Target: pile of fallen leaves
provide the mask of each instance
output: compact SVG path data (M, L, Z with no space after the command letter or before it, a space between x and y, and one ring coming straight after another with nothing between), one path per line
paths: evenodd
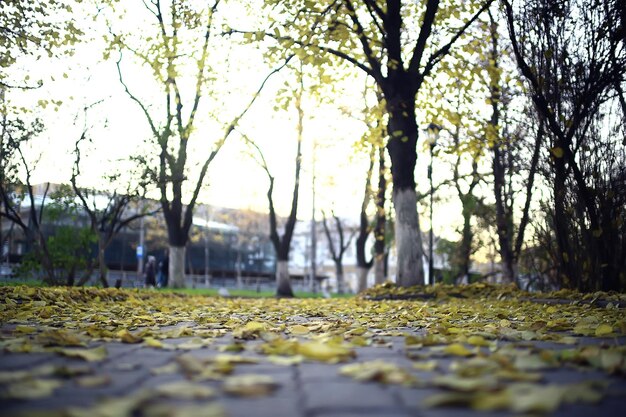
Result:
M494 284L481 282L465 285L437 284L433 286L418 285L409 287L401 287L391 282L387 282L368 289L361 293L360 297L371 300L400 299L412 300L431 299L445 300L451 297L460 298L490 298L520 300L533 300L537 301L550 300L573 303L594 304L600 300L604 306L610 303L619 307L626 307L626 293L607 292L581 293L575 290L565 289L548 292L535 292L531 293L521 290L514 284Z
M0 348L5 352L47 352L97 362L107 359L106 342L139 344L154 349L189 351L214 346L220 354L203 360L182 352L172 364L152 373L179 373L185 376L187 385L160 387L158 395L179 397L186 391L203 398L213 396L200 381L220 381L222 392L231 395L257 396L270 394L277 384L264 375L230 375L236 366L264 361L274 364L290 366L306 361L346 364L339 369L340 374L362 381L404 385L411 388L432 387L444 389L440 393L427 399L426 406L458 405L479 410L505 409L517 412L550 412L565 402L596 402L606 393L606 382L589 382L572 385L544 384L543 371L562 367L599 370L609 375L626 376L626 349L615 342L626 333L626 313L619 307L624 295L595 294L613 301L601 308L588 303L577 303L574 294L562 293L540 296L546 299L571 299L571 303L560 305L537 302L538 296L520 292L512 287L478 284L461 287L440 286L405 289L386 284L369 290L364 297L337 299L248 299L192 296L146 290L12 287L0 287ZM39 370L0 372L0 396L7 398L36 398L52 394L59 385L59 376L81 378L85 386L107 383L96 375L85 375L81 371L47 367ZM407 369L384 361L359 361L359 348L366 346L388 347L399 341L412 366ZM134 396L132 404L124 403L131 414L153 392ZM420 300L383 299L412 294L428 294ZM561 348L541 349L535 342L548 342ZM591 338L601 338L605 343L581 343ZM245 356L252 351L256 357Z

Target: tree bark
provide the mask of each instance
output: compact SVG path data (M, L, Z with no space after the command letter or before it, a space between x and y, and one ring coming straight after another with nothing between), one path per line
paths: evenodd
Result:
M367 274L373 263L373 257L368 260L365 249L368 238L371 232L371 228L367 214L367 210L371 197L371 180L375 159L376 146L372 145L372 149L370 153L370 162L366 177L364 196L361 207L360 215L359 230L356 242L356 257L358 273L358 277L357 292L363 291L367 286Z
M385 268L386 258L384 253L382 254L376 254L374 261L374 265L375 283L376 285L386 283L386 266Z
M340 294L344 294L345 292L345 286L344 277L343 266L340 260L339 262L335 262L336 273L337 285L337 293Z
M471 227L471 218L473 214L472 204L466 201L473 198L473 195L467 193L462 199L463 208L462 213L464 221L462 231L462 237L460 247L460 277L457 278L462 282L466 279L468 284L470 271L473 234Z
M424 271L422 262L423 248L417 213L417 198L415 189L406 188L402 190L394 190L394 204L396 216L395 227L395 234L397 253L397 284L404 287L424 284Z
M185 271L185 246L179 246L169 245L169 281L172 288L186 288Z
M417 200L414 174L417 157L418 128L415 119L415 91L399 90L392 95L388 93L385 96L390 117L388 125L389 141L387 146L391 160L391 170L393 181L393 199L396 218L395 227L395 239L397 251L397 284L404 287L424 284L423 249L417 209ZM411 84L407 78L407 83Z
M291 287L290 280L290 276L288 266L288 260L278 260L276 266L277 294L276 292L277 297L293 297L294 295Z
M381 146L379 149L378 162L379 160L378 181L378 189L376 197L376 218L374 232L375 241L374 244L374 260L375 284L383 284L386 280L386 272L385 261L387 243L386 242L386 217L385 206L387 185L385 159L385 148Z
M361 266L357 267L357 292L359 293L363 291L368 288L367 281L370 268L366 267L359 267Z

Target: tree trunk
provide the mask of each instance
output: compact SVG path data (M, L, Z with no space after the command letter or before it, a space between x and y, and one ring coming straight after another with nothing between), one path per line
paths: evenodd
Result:
M473 238L471 227L472 208L470 207L471 203L466 200L470 200L474 197L470 195L466 195L462 200L463 205L463 209L462 213L464 221L462 232L462 237L460 247L460 277L458 277L459 281L462 282L466 279L469 284L469 273L471 261L471 249Z
M387 102L387 108L390 117L388 125L389 141L387 146L391 160L391 170L393 182L393 199L396 218L395 227L395 239L397 251L397 284L404 287L424 284L424 271L422 262L423 250L417 210L417 202L414 173L417 159L417 149L418 130L415 118L415 91L404 89L385 95ZM411 79L397 79L396 81L411 84Z
M98 241L98 263L99 277L100 281L104 288L108 288L109 287L107 279L107 269L105 261L105 244L103 240L103 237L99 236Z
M424 271L422 261L423 248L417 212L417 198L415 189L406 188L394 191L394 206L396 215L395 228L395 236L397 252L397 284L404 287L424 284Z
M186 288L185 271L185 246L182 247L170 245L169 248L169 281L172 288Z
M574 287L580 289L581 282L578 274L574 275L574 270L571 266L570 259L571 250L569 241L570 235L565 205L566 191L565 178L566 178L564 162L562 158L556 158L554 161L555 176L553 185L554 193L554 225L558 251L559 275L559 280L561 284L565 283L568 288Z
M384 253L380 254L376 254L375 258L374 263L375 283L376 285L384 283L386 280L386 267L385 269L386 258Z
M335 263L336 271L337 289L337 293L340 294L344 294L345 290L344 274L343 270L343 266L341 262L341 261Z
M277 297L293 297L294 295L290 283L290 277L287 260L278 260L276 264L276 271L277 291L276 293Z
M506 202L505 190L506 182L506 170L503 160L505 155L511 152L510 145L505 145L506 149L501 149L500 145L497 140L493 146L492 168L494 180L494 190L496 213L496 227L499 245L499 251L503 267L503 276L505 281L511 283L517 283L516 265L519 254L514 252L513 245L513 233L512 226L513 218L512 207L509 211ZM501 94L499 73L495 70L491 75L490 91L492 112L490 123L496 133L500 122L500 110ZM489 10L490 28L490 34L492 46L490 55L497 70L499 67L499 62L501 58L499 49L497 23ZM538 149L538 142L532 159L536 160ZM523 235L525 226L521 223L519 232ZM531 189L527 189L527 199L529 202ZM531 171L530 178L531 183L535 171ZM523 212L527 215L528 207Z
M374 232L375 241L374 244L374 254L375 284L383 284L386 280L385 256L386 248L386 220L385 205L387 182L385 175L386 170L385 165L385 148L381 146L379 149L379 168L378 189L376 197L376 218Z
M365 281L361 284L361 268L365 269L365 279L367 276L367 271L373 266L373 256L368 261L366 251L366 244L371 231L369 220L367 214L367 208L370 202L371 180L375 159L376 148L373 144L370 156L370 162L366 177L366 181L364 193L359 219L359 232L356 241L356 261L359 272L359 278L357 286L357 292L364 290L367 286L367 282Z
M359 293L363 291L368 288L367 281L368 275L370 268L368 267L363 267L359 266L358 268L357 266L357 292Z
M501 153L498 143L493 147L493 161L494 189L496 213L496 225L499 247L499 251L504 268L503 272L505 281L510 282L516 282L516 277L514 273L514 265L516 262L512 247L512 240L510 224L511 220L511 213L507 210L504 193L505 183L505 169L501 159Z

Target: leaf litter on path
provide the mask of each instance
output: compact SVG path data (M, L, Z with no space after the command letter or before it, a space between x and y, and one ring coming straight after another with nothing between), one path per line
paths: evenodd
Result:
M623 295L597 294L593 297L609 300L605 308L598 308L586 296L569 292L542 295L538 298L549 300L559 298L569 301L558 305L530 301L532 296L508 286L479 284L457 287L440 286L405 289L384 284L367 291L382 299L374 301L359 297L343 299L232 299L183 295L153 291L104 289L0 287L1 327L13 329L0 335L0 348L6 352L53 353L99 364L110 358L105 345L111 341L137 344L142 349L215 352L198 358L188 353L179 354L173 362L152 369L152 374L179 373L194 387L206 380L222 388L216 395L198 394L217 399L221 391L234 395L271 395L279 386L263 376L248 373L257 362L295 367L302 362L343 363L340 373L366 383L399 384L416 387L424 385L444 390L425 402L430 406L455 404L479 410L503 409L518 412L551 412L562 404L577 401L594 402L601 398L606 387L600 384L557 385L543 383L544 373L567 367L573 371L593 369L615 376L626 376L626 349L616 341L626 333L626 317L623 309L616 307L626 301ZM25 396L40 398L52 394L60 382L58 373L32 369L24 374L0 372L0 393L13 393L23 384ZM405 367L383 361L359 361L359 349L365 345L372 349L399 348L411 362ZM148 406L139 394L108 404L123 415L128 415L140 405L146 413ZM105 385L105 376L69 372L64 376L94 387ZM430 294L421 300L385 300L385 296L412 293ZM150 404L153 415L167 415L167 406ZM232 371L241 366L247 367L245 377ZM96 407L93 414L106 416L108 412ZM602 340L591 346L581 338ZM226 344L212 344L220 338L226 338ZM552 347L543 349L539 343L553 343ZM428 372L427 378L417 378L418 373ZM452 360L450 368L440 364ZM183 338L182 343L171 342Z

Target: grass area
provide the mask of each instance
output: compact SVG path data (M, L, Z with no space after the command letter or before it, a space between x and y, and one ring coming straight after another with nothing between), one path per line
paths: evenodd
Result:
M275 296L275 290L270 290L258 291L251 289L239 289L233 288L228 290L231 297L260 298L270 298ZM157 291L180 293L192 295L211 296L218 296L218 288L190 288L180 289L164 288ZM8 280L0 283L0 286L15 286L44 287L48 286L40 280ZM303 292L295 291L295 298L324 298L321 292L314 293L312 292ZM331 294L331 298L348 298L353 297L353 294ZM95 287L100 288L100 284Z
M31 279L29 280L24 280L11 278L6 280L0 281L0 286L23 286L21 285L32 287L45 287L48 286L42 282L44 281Z
M228 289L230 296L237 297L262 298L275 297L275 291L260 291L244 289L238 289ZM212 288L195 288L177 289L165 288L158 291L182 293L191 295L218 296L218 289ZM315 293L311 292L300 292L296 291L295 294L296 298L324 298L320 292ZM353 296L353 294L331 294L331 298L348 298Z

